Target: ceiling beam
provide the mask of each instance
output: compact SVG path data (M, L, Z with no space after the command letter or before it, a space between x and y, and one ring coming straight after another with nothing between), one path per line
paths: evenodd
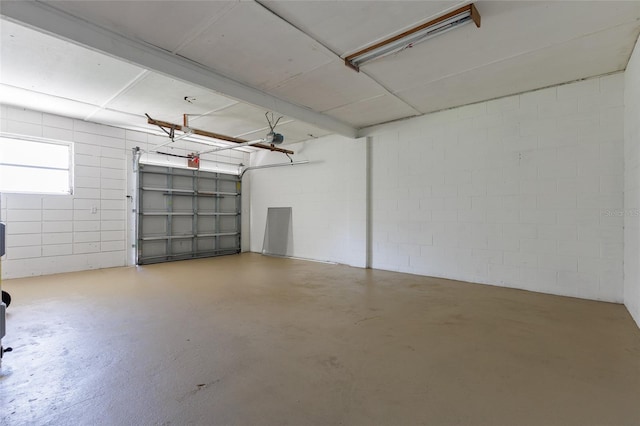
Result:
M357 129L332 117L275 97L252 87L233 80L195 62L142 42L133 40L57 9L45 3L33 1L11 1L2 3L0 14L5 18L68 41L180 80L188 82L263 108L347 137L357 138Z

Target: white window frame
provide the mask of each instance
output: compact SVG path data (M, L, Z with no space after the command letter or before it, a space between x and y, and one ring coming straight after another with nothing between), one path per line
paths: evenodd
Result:
M73 142L40 137L0 132L0 139L14 139L32 142L55 145L60 145L68 147L68 151L69 159L68 168L63 168L36 166L10 163L4 163L0 162L0 166L6 165L7 166L21 167L33 169L48 170L64 170L68 171L68 184L69 192L63 192L29 191L25 191L3 190L0 188L1 193L32 194L53 195L64 196L73 195L74 189L74 146Z

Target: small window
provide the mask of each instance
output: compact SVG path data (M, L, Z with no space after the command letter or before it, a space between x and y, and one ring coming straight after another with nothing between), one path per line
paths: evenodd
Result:
M33 193L62 194L72 194L72 144L64 142L32 138L30 139L12 136L0 136L0 192Z

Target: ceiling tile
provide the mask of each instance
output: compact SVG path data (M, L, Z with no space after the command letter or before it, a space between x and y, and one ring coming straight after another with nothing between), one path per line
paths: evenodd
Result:
M215 1L54 1L46 2L53 6L70 14L77 16L130 38L143 41L169 51L174 51L186 40L192 37L205 26L210 24L221 17L237 3L235 1Z
M556 45L585 36L598 33L625 23L632 23L640 29L640 2L591 2L586 8L584 2L498 2L479 2L478 9L482 17L482 28L477 28L471 23L391 56L363 65L362 69L394 92L403 91L412 87L418 87L445 77L491 64L541 49L552 49ZM606 57L609 51L599 50L594 46L591 52L592 57ZM565 68L572 68L577 72L582 71L568 61ZM610 67L605 72L614 71L617 63L608 63ZM576 53L567 50L565 54L570 57ZM528 82L523 79L521 83L528 88ZM549 80L542 85L553 84Z
M620 40L629 40L638 36L638 31L632 23L597 34L573 40L549 49L537 51L433 82L424 86L412 88L397 94L419 108L421 112L425 113L536 89L605 73L613 70L624 70L628 59L629 43L620 44ZM594 51L601 52L596 56L592 55ZM567 55L566 51L571 51L572 55Z
M223 96L218 95L206 89L201 88L155 73L149 73L137 83L108 103L107 108L144 116L147 112L152 118L181 124L183 120L183 114L203 114L230 106L238 102ZM184 99L188 96L188 101Z
M200 63L234 79L257 88L271 87L298 74L310 71L336 58L320 45L285 23L255 2L241 2L226 15L224 19L207 29L198 37L177 52L181 55Z
M72 99L80 102L100 105L124 88L142 72L142 68L69 43L3 20L1 25L0 68L0 83L56 96Z
M102 109L94 112L90 117L89 121L136 130L143 130L148 129L159 130L156 126L148 125L146 117L142 114L134 114L118 111L106 109Z
M246 104L239 103L229 107L215 112L205 116L191 118L190 125L196 128L229 136L236 137L263 129L268 128L267 121L265 117L265 110Z
M43 112L75 118L83 119L96 110L96 106L68 99L45 94L42 93L0 84L0 104L12 105Z
M351 104L328 111L327 113L352 125L358 127L362 127L385 122L416 115L416 112L408 105L392 95L387 94L371 99Z
M330 63L286 81L280 86L269 90L269 93L313 109L317 111L324 111L386 93L384 89L363 73L358 73L346 67L343 61L337 60Z
M431 19L450 9L458 7L468 2L454 1L297 1L278 0L264 2L267 7L294 24L341 55L355 51L374 42Z

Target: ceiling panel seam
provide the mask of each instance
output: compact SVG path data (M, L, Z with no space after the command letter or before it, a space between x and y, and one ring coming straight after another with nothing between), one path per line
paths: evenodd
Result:
M128 91L150 74L149 70L143 70L123 87L114 94L104 102L95 110L86 116L84 120L89 120L96 114L100 111L108 107L108 105L120 96Z
M178 45L171 53L176 54L180 51L186 47L205 31L217 22L219 21L236 7L238 3L233 3L225 8L221 13L204 22L199 26L193 29Z
M327 66L332 64L336 62L335 58L329 62L322 63L314 67L299 73L290 76L286 79L265 87L266 90L271 90L280 88L286 85L291 82L296 80L303 75L311 73L319 69ZM334 52L329 52L332 54Z
M84 105L95 108L100 108L100 106L89 102L77 100L56 95L44 92L40 92L26 88L12 85L4 83L0 83L0 87L5 87L27 92L35 94L43 94L47 96L75 103Z
M361 99L356 101L347 103L324 110L323 112L327 112L337 110L341 108L343 108L350 105L355 105L366 102L381 98L387 95L387 94L382 93L384 94L380 94ZM418 114L420 114L419 111Z
M259 0L254 0L256 3L279 19L317 43L337 58L343 61L340 54L322 42L303 30L297 25L277 13ZM361 70L362 73L379 86L388 94L397 99L412 109L417 115L422 113L414 106L389 89L379 81L367 73ZM286 80L289 81L293 79L293 77Z
M21 2L3 2L0 14L7 19L71 42L162 74L200 86L231 97L290 117L347 137L354 138L358 129L335 118L279 98L253 87L234 80L200 64L149 44L125 37L117 33L43 3L27 1Z
M215 108L211 110L207 111L202 114L195 115L190 119L193 120L197 120L197 119L202 117L209 116L217 112L223 111L227 109L235 106L238 105L238 102L235 102L228 105L225 105L221 107Z
M542 50L563 45L568 43L618 28L630 25L636 23L636 20L617 25L612 26L593 32L564 40L557 43L550 43L543 46L532 49L505 57L456 72L448 74L439 78L422 83L417 85L404 87L402 89L398 89L397 92L402 92L413 89L421 88L447 79L453 77L459 76L487 66L493 65L512 60L516 58L535 53ZM639 31L637 27L635 31ZM616 72L621 70L616 70Z
M242 138L243 136L262 131L266 131L270 130L270 127L263 127L258 129L246 132L244 132L233 137L239 138ZM277 125L281 126L295 122L294 120L288 120L284 121L280 121Z
M133 117L137 117L141 119L141 120L146 117L143 116L135 113L113 109L106 107L101 110L101 111L113 113L123 115L127 115ZM114 124L105 124L111 126L117 126ZM138 128L145 129L142 126Z
M372 76L361 68L359 72L365 75L381 87L390 94L404 103L412 109L418 116L422 112L415 106L406 100L401 97L400 95L389 88L380 81Z

